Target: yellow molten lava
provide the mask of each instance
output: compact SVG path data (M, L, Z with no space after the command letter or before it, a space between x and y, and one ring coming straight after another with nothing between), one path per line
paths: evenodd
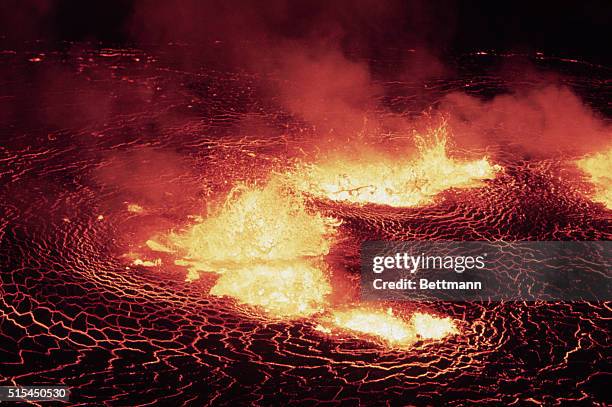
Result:
M185 254L181 264L190 266L193 271L223 272L236 268L243 268L245 264L268 262L290 261L326 255L329 251L338 221L308 210L301 195L286 188L279 182L274 180L263 187L238 186L232 191L219 211L182 233L170 235L170 243Z
M418 313L413 314L409 322L394 315L391 309L384 311L359 308L344 310L337 310L332 312L332 323L337 327L351 331L357 332L378 338L391 345L409 345L420 339L441 339L448 335L458 333L455 325L450 318L439 318L428 314Z
M418 336L424 339L441 339L451 334L456 334L458 331L450 317L440 318L429 314L421 313L414 313L411 319L412 324Z
M151 250L176 253L182 256L175 264L189 267L188 281L198 279L200 272L214 272L223 274L209 292L213 295L232 297L243 303L260 307L269 314L281 317L303 317L322 311L331 288L322 256L328 254L338 221L307 209L301 195L286 188L276 179L261 187L240 186L231 191L225 202L217 212L193 225L182 233L172 233L163 244L150 239L147 244Z
M322 311L327 297L331 292L331 286L322 266L303 261L294 261L292 262L258 264L230 270L222 275L210 291L212 295L232 297L243 303L258 306L270 314L281 317L291 317L306 316Z
M594 201L603 203L608 209L612 209L612 147L607 150L599 153L588 156L577 161L577 164L580 169L589 175L591 183L595 186L595 193L593 197Z
M317 318L329 322L331 326L377 337L391 345L406 345L421 339L433 338L439 339L455 331L453 322L449 318L443 319L416 313L409 322L388 313L358 308L338 310L333 308L328 300L332 288L324 259L334 241L338 221L308 209L301 193L291 189L278 177L263 186L239 186L233 190L219 209L206 219L198 218L194 224L182 232L171 234L160 242L153 240L146 241L151 250L178 255L176 263L189 267L188 280L196 280L201 272L213 272L221 274L210 291L211 295L235 298L240 303L261 308L269 316L287 318L300 318L320 314Z
M128 212L135 213L142 213L144 210L145 209L141 206L137 204L128 204L127 207Z
M378 157L366 162L362 160L338 159L322 163L305 165L288 176L296 188L317 197L338 201L344 201L357 204L371 203L399 207L410 207L430 203L435 195L450 188L478 187L483 179L493 179L500 166L490 164L486 157L471 161L458 160L447 156L447 128L443 125L429 132L426 138L416 137L419 155L410 162L402 158Z

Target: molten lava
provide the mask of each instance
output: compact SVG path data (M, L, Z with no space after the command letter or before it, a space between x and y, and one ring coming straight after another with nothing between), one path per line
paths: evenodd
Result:
M470 161L460 160L449 157L447 150L447 130L445 124L428 132L427 137L415 136L419 154L415 159L407 162L403 160L386 156L365 162L353 159L336 159L326 162L304 165L289 176L296 188L314 196L335 201L344 201L357 204L371 203L399 207L411 207L431 203L435 195L450 188L464 188L480 186L482 180L494 178L500 167L490 163L486 157Z
M240 269L248 264L285 262L328 255L338 221L308 210L305 206L302 196L282 186L280 182L273 180L263 187L249 187L242 185L233 189L219 211L181 233L174 233L169 236L169 247L173 247L185 256L177 264L190 266L191 271L215 272L222 273L229 270ZM163 251L164 246L154 243L147 243L152 249L155 244L159 251Z
M214 272L223 274L209 292L213 295L233 297L240 302L260 307L268 314L280 317L303 317L321 311L331 290L326 268L320 257L328 254L338 221L307 209L301 195L284 187L276 179L261 187L248 187L243 185L233 189L218 212L194 225L181 233L171 233L164 244L151 240L146 243L154 251L173 252L181 256L175 263L189 268L188 280L196 280L201 272Z
M449 335L459 333L453 321L449 317L441 318L425 313L415 313L412 317L411 322L418 336L424 339L430 339L439 340Z
M593 200L604 204L608 209L612 209L612 147L611 147L605 151L585 157L577 161L578 167L588 175L592 184L594 185L595 189Z
M210 291L212 295L232 297L243 303L261 307L266 313L280 317L291 317L308 316L322 311L327 297L331 292L331 287L326 273L324 264L315 264L305 261L296 260L289 262L281 262L247 265L243 267L230 270L222 275Z
M146 244L154 251L171 253L181 257L175 263L189 268L188 281L198 279L200 272L215 272L221 275L209 292L213 295L231 297L244 304L259 307L269 316L285 318L300 318L318 314L334 326L367 336L374 336L391 345L406 345L421 339L440 339L455 331L453 321L415 313L409 323L389 312L356 308L333 309L327 297L332 293L328 269L324 260L333 243L339 221L307 208L302 193L292 189L279 177L275 177L263 187L250 187L242 185L232 190L219 210L205 219L200 219L184 231L171 234L161 242L150 240Z
M418 313L413 314L409 322L395 315L391 308L386 311L375 310L364 308L354 308L345 310L337 310L332 312L331 323L339 328L377 338L393 346L409 345L421 339L441 339L448 335L458 333L455 325L450 318L439 318L428 314Z

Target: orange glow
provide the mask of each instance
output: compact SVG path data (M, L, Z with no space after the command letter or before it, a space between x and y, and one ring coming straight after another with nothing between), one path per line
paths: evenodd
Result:
M329 252L332 237L337 221L307 210L301 196L273 181L263 188L240 186L235 188L228 197L220 212L195 225L185 233L171 236L171 241L183 248L187 249L188 257L201 264L210 265L208 270L229 264L257 261L278 261L325 255Z
M369 203L399 207L410 207L431 203L435 195L450 188L463 188L480 186L482 180L494 178L499 166L490 164L486 157L471 161L459 160L449 157L447 150L447 128L443 125L430 131L427 137L416 136L419 155L410 162L400 158L378 157L368 162L352 159L337 159L326 162L304 165L288 176L297 189L317 197L359 204Z
M162 262L161 259L149 260L145 260L138 258L132 262L133 265L147 267L156 267L161 266Z
M209 293L213 295L235 297L239 302L261 307L266 313L279 317L293 317L308 316L322 311L327 297L331 292L331 287L323 265L298 260L290 262L256 264L230 270L221 276Z
M188 267L187 281L198 279L200 272L214 272L223 274L210 291L213 295L234 297L240 302L261 307L271 315L286 317L306 316L321 310L331 289L324 265L319 259L328 253L332 243L338 221L307 210L301 195L289 190L274 180L262 187L248 187L243 185L233 189L220 209L210 217L202 220L180 233L173 233L162 243L152 240L147 241L148 247L155 251L173 252L181 256L175 264Z
M421 313L414 313L411 320L414 328L418 336L424 339L433 339L438 340L450 335L459 333L452 319L448 317L444 318L437 317L429 314Z
M612 209L612 147L605 151L585 157L577 161L578 167L588 175L592 184L594 185L595 189L593 200L604 204L608 209Z
M141 206L137 204L128 204L127 207L128 212L135 213L142 213L144 210L145 209Z
M440 339L458 332L451 318L439 318L428 314L418 313L413 314L409 322L395 315L390 308L386 311L374 310L362 308L332 311L331 323L339 328L377 338L393 346L409 345L420 339ZM324 332L330 331L329 327L324 326L319 329Z
M176 264L189 267L192 272L214 272L221 273L255 263L292 261L328 255L338 221L307 210L301 195L282 186L280 182L274 180L262 187L238 186L231 191L225 202L217 212L179 233L172 233L164 243L150 240L146 243L152 250L177 252L183 256Z
M292 190L277 177L262 187L242 185L233 189L219 209L206 219L196 218L196 223L181 232L175 232L160 241L148 240L146 245L154 251L174 254L178 257L175 263L188 268L187 281L197 280L202 272L214 272L221 275L210 290L211 295L235 298L240 303L260 308L269 316L283 318L301 318L319 314L320 321L331 322L330 326L319 328L323 332L331 332L332 327L344 329L368 336L374 336L391 345L408 345L420 339L440 339L454 331L454 323L449 319L442 319L424 314L414 314L410 321L394 316L391 310L387 312L357 308L337 310L330 305L328 298L332 291L328 270L324 260L333 243L339 222L307 208L301 193Z
M357 309L352 309L344 311L336 311L332 313L333 323L338 327L352 331L374 336L392 344L411 344L417 340L415 332L407 322L394 316L390 309L386 312Z

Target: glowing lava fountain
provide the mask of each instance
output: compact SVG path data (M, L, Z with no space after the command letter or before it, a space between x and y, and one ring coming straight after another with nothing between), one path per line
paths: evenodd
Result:
M223 274L211 290L212 295L235 297L240 302L261 307L269 314L281 317L302 317L321 311L331 289L325 265L321 258L328 253L334 237L338 221L307 209L301 195L286 188L279 182L273 180L263 187L241 185L233 189L218 212L180 233L171 233L164 245L150 240L147 245L154 250L172 251L182 256L176 263L189 268L188 280L196 280L201 272L215 272Z
M304 164L288 176L297 189L314 196L335 201L343 201L356 204L365 204L369 203L399 207L411 207L431 203L438 193L451 188L464 188L480 186L485 179L492 179L501 168L490 163L486 157L475 160L460 160L449 157L447 150L447 129L445 125L429 130L425 136L415 135L418 152L417 157L408 162L382 154L372 153L378 156L367 161L356 159L335 159L325 162L310 164Z
M577 161L578 167L588 175L595 189L593 197L594 201L602 203L609 209L612 209L612 146L606 150L592 155L587 156Z
M265 186L240 185L232 190L219 210L182 231L172 233L160 240L150 240L146 243L152 250L173 253L179 258L174 263L188 268L187 281L197 280L203 271L221 274L210 291L210 295L231 297L242 303L257 307L271 317L289 319L311 317L321 322L322 332L332 332L325 324L361 336L378 339L390 346L410 345L420 339L440 339L456 332L454 324L450 319L415 313L408 322L390 311L382 312L359 307L334 308L328 298L332 291L329 269L324 259L335 240L340 222L307 207L303 193L283 176L273 176ZM425 172L424 165L440 166L440 155L445 155L445 145L442 139L434 149L425 151L416 167ZM471 173L482 174L482 170L476 170L481 164L454 164ZM408 195L405 202L424 199L424 195ZM413 174L414 168L408 167L407 173ZM432 163L429 158L438 160Z

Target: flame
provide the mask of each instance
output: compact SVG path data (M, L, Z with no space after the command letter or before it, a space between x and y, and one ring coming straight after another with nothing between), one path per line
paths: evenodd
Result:
M426 138L420 136L416 137L419 156L408 163L402 159L392 159L387 156L368 162L356 160L337 160L315 164L306 164L288 176L297 189L321 198L358 204L372 203L397 207L409 207L431 203L435 195L450 188L462 188L480 186L483 179L493 179L500 167L489 163L486 157L473 161L462 161L448 157L447 149L447 132L445 124L430 131Z
M420 339L441 339L457 332L454 322L449 318L441 318L422 313L416 313L407 321L394 315L391 308L385 311L362 308L354 308L345 310L337 310L332 312L332 322L336 327L378 338L391 345L409 345ZM322 331L329 328L323 327Z
M595 186L595 192L593 198L594 201L603 203L608 209L612 209L612 147L607 150L602 152L585 157L577 161L578 167L587 174L590 178L591 183Z

